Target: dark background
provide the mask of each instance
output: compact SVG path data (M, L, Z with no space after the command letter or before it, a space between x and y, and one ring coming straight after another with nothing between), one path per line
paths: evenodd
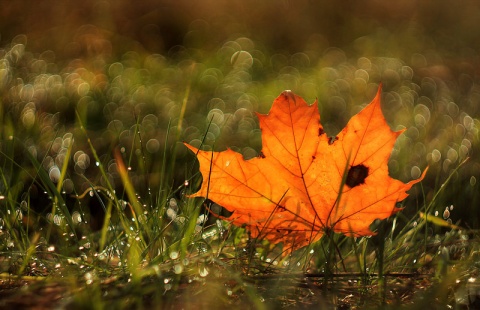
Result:
M136 49L151 53L165 53L175 45L198 44L205 48L217 45L234 36L244 35L257 42L261 42L271 50L294 52L303 50L310 45L316 44L321 48L332 46L340 47L349 53L382 53L386 55L408 59L412 53L433 49L443 55L449 61L455 61L470 56L478 50L480 43L478 39L480 4L476 1L421 1L409 0L396 3L377 0L359 1L271 1L237 1L184 1L122 1L32 1L20 0L16 1L2 1L0 16L1 39L4 44L20 33L28 36L30 49L40 51L51 49L61 57L76 57L79 51L67 48L84 32L83 25L93 25L98 28L96 35L112 40L114 53L120 54L127 50ZM366 50L362 40L373 34L387 39ZM205 35L200 42L190 42L188 34L192 31L204 31ZM392 48L392 39L398 48Z

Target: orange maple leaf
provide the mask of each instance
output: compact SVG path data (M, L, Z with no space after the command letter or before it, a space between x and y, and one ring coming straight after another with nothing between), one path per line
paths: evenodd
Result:
M242 155L229 149L222 152L201 151L187 144L188 148L197 154L203 179L201 189L190 197L206 197L234 213L229 219L236 225L246 225L253 237L266 238L274 243L281 242L292 248L299 248L319 239L326 229L352 236L374 235L369 227L375 219L384 219L401 210L395 204L408 196L407 191L424 177L426 170L419 179L405 183L390 177L387 164L395 141L403 131L393 132L384 119L380 105L381 87L371 103L351 119L343 130L334 139L327 137L321 125L317 102L310 106L300 97L289 91L284 91L274 102L268 115L258 114L262 136L262 150L259 157L244 161Z

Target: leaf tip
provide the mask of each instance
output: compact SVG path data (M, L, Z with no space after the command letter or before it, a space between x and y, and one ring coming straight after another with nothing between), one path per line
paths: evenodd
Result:
M190 150L194 153L196 154L201 150L197 148L184 141L182 143Z
M296 106L296 97L294 93L290 90L285 90L280 94L286 98L284 99L292 100Z

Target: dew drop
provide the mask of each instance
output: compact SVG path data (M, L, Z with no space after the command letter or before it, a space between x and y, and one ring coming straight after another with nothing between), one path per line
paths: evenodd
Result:
M75 223L80 223L82 222L82 218L81 214L77 211L74 211L72 215L72 221Z
M16 218L21 221L23 218L23 214L21 210L19 209L17 209L15 210Z
M444 219L448 219L450 216L449 206L448 208L447 206L443 213L443 217Z
M181 264L178 264L174 265L174 273L177 274L181 274L183 271L183 266Z
M176 211L171 208L168 208L166 212L167 216L171 219L172 219L172 220L176 218L177 214Z
M171 260L172 258L173 260L178 258L179 254L178 252L174 251L172 251L169 256L170 256Z
M203 223L204 223L204 222L206 219L207 218L205 214L200 214L202 215L199 215L196 221L196 224L199 225Z
M199 271L199 275L202 277L206 277L209 273L208 269L205 267L200 267Z
M171 198L169 201L169 207L175 210L176 210L178 206L175 198Z
M93 275L89 272L87 272L84 276L85 280L87 285L89 285L93 283Z

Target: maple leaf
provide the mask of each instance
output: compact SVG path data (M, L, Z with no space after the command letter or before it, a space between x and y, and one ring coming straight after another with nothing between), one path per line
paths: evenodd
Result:
M258 157L246 160L239 154L230 149L222 152L203 151L187 144L185 145L197 155L203 180L200 190L190 197L206 197L234 213L228 219L236 225L246 225L254 238L265 238L275 243L282 242L292 248L299 248L319 239L326 229L352 236L374 235L369 227L375 219L384 219L401 210L395 204L408 196L406 191L425 177L426 169L419 179L404 183L389 176L388 162L392 148L397 138L403 131L392 132L383 116L380 105L381 85L375 99L361 111L350 119L345 128L334 138L327 137L321 125L317 102L310 106L300 97L289 91L284 91L274 102L268 115L257 114L262 132L262 149Z

